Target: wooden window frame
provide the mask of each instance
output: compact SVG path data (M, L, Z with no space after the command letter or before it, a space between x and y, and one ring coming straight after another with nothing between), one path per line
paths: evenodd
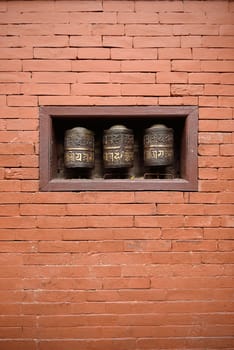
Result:
M198 108L195 106L51 106L40 107L40 190L43 191L196 191L198 187L197 141L198 131ZM156 118L184 118L184 130L182 140L182 153L181 155L183 162L181 173L181 178L167 179L75 179L56 178L54 175L55 159L53 153L53 120L57 118L75 118L79 119L79 115L86 118L121 118L142 118L151 119L154 123Z

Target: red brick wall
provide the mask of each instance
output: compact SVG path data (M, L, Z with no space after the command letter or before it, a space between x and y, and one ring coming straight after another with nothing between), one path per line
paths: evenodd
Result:
M234 349L232 282L233 266L233 124L234 38L234 1L54 1L0 1L0 8L0 81L0 199L0 350L129 350L158 349ZM184 192L40 193L38 189L38 118L40 105L199 105L199 191L191 193Z

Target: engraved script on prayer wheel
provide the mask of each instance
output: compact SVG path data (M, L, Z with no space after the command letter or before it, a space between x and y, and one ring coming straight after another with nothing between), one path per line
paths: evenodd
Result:
M129 129L122 125L116 125L104 131L103 140L103 159L105 168L129 168L133 166L134 152L134 136L132 130Z
M167 166L172 164L174 159L173 142L173 129L169 128L162 124L156 124L145 130L144 141L144 162L145 166Z
M64 145L64 159L65 167L70 168L93 168L94 164L94 136L93 132L83 127L75 127L75 128L67 130L65 134Z

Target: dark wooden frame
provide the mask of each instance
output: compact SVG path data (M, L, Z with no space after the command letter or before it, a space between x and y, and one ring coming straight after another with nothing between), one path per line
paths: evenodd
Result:
M193 106L96 106L51 106L40 108L40 190L43 191L152 191L156 190L185 191L196 191L198 186L197 177L197 145L198 123L198 108ZM165 118L169 117L184 118L184 131L182 139L182 156L183 163L182 167L181 178L169 179L113 179L109 180L99 179L63 179L54 177L53 135L52 118L79 118L79 116L97 118L105 117L108 118L114 117L116 118L125 116L126 118Z

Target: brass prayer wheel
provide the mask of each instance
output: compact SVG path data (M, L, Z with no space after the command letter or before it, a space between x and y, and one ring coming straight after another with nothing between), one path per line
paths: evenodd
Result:
M122 125L115 125L108 129L104 131L103 140L103 160L105 168L129 168L133 166L134 154L134 136L132 130L129 129Z
M94 136L93 132L83 127L76 127L65 132L64 147L64 159L65 167L70 168L93 168L94 164Z
M167 166L172 164L174 159L174 155L173 144L174 142L173 129L166 126L162 124L156 124L145 130L144 141L144 162L145 166L150 166L148 167L157 166Z

